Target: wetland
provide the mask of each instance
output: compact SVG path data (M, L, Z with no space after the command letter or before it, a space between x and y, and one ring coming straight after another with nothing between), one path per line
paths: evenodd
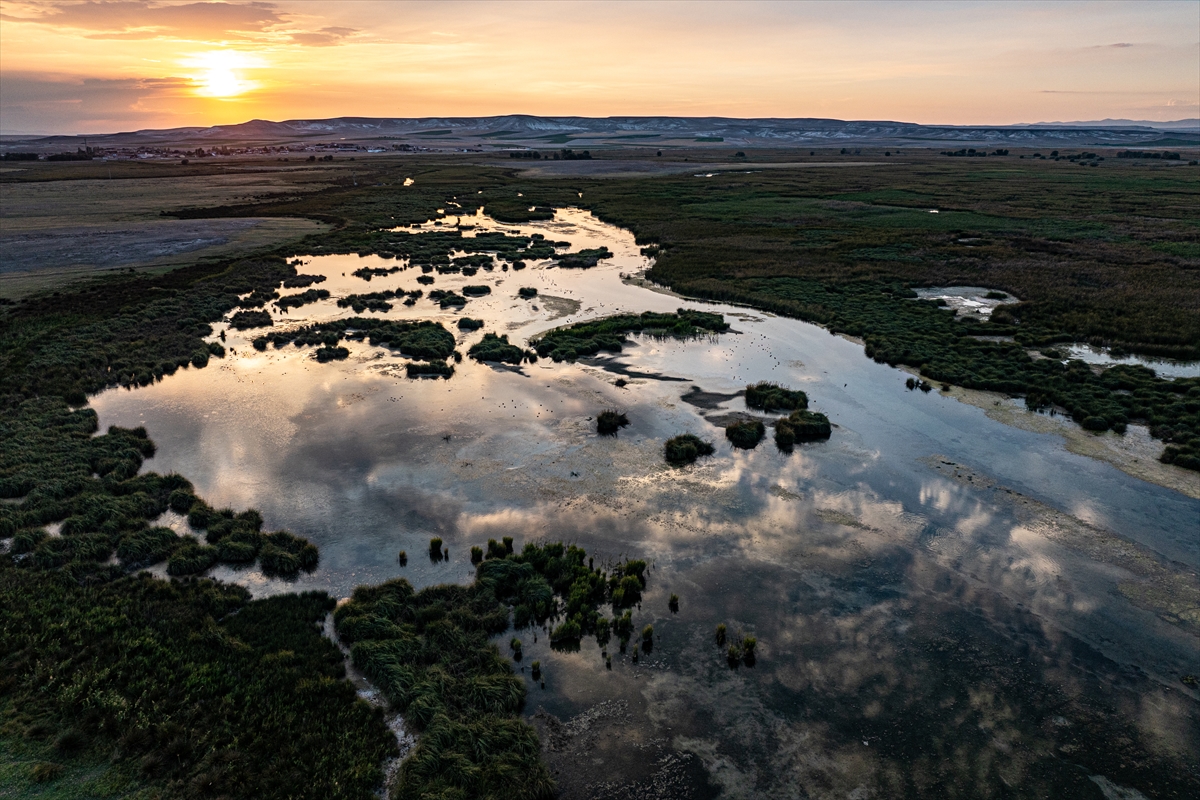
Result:
M296 644L292 680L319 671L327 680L324 729L297 709L292 725L334 733L338 724L358 732L361 787L383 779L382 764L399 752L380 708L347 702L341 676L356 669L418 738L390 781L393 797L1186 796L1198 786L1196 496L1150 483L1070 449L1055 435L1004 424L989 409L958 401L951 385L987 394L1006 413L1099 420L1087 437L1124 442L1123 435L1176 446L1175 461L1194 452L1190 375L1157 375L1150 363L1101 369L1026 353L1047 343L996 316L971 323L892 278L839 287L803 276L745 276L737 288L671 284L684 244L649 251L637 227L577 204L471 202L465 190L438 198L449 213L408 216L367 232L344 226L334 233L228 269L217 286L211 270L160 278L157 291L131 284L102 292L150 298L165 309L159 326L152 312L128 323L157 335L154 358L65 368L47 347L19 358L6 354L5 586L13 602L52 583L64 597L87 591L98 608L146 591L153 578L120 576L145 563L153 576L200 574L154 602L198 604L246 644L236 658L279 659L257 603L285 607ZM136 773L130 780L185 783L214 768ZM6 689L6 707L32 718L31 684ZM312 627L330 612L348 667ZM860 309L868 295L902 325L889 331ZM271 292L318 283L303 301L272 302ZM141 746L169 748L175 731L154 728ZM946 389L914 392L907 365ZM76 427L63 444L39 420ZM1003 390L1012 370L1046 370ZM55 334L9 326L25 343ZM419 276L436 276L439 295L421 294ZM50 477L56 462L79 464L76 474ZM81 735L103 739L105 715Z

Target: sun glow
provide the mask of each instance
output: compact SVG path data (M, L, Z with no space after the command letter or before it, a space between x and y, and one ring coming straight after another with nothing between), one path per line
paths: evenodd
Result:
M232 98L243 94L257 87L257 83L241 77L244 70L263 66L258 59L238 51L211 51L198 55L186 62L186 66L199 71L191 78L195 84L194 91L201 96L215 98Z

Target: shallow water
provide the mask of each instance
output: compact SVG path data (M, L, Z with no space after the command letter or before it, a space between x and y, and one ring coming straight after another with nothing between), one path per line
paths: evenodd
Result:
M437 276L431 289L486 283L494 290L456 313L423 299L410 309L397 303L388 317L453 321L461 314L485 320L485 328L459 337L461 351L492 330L518 343L553 327L613 313L693 307L727 314L735 332L691 342L640 337L622 353L570 365L543 361L517 369L462 362L451 380L406 380L401 357L363 342L343 342L353 355L343 363L317 364L308 349L253 350L248 341L262 331L227 332L228 357L138 390L111 390L92 399L103 425L146 425L159 450L145 469L181 472L213 506L258 507L270 528L289 528L321 547L321 568L292 582L264 578L259 571L220 567L213 574L263 593L318 588L345 597L358 585L402 576L417 585L472 579L468 548L494 537L571 539L602 558L644 556L655 564L635 627L653 622L659 641L636 665L617 653L608 671L593 640L577 653L552 652L526 632L525 662L542 660L547 689L530 684L529 706L566 718L612 700L630 709L619 736L579 733L579 763L551 754L569 797L614 776L650 781L665 769L663 752L691 754L678 779L696 792L743 796L838 795L885 786L900 762L968 787L978 774L955 763L1000 765L997 782L1028 774L1035 743L1046 740L1044 710L1007 686L1027 663L1037 682L1108 694L1155 752L1194 752L1196 693L1177 680L1197 663L1196 627L1162 612L1160 594L1136 591L1141 584L1193 585L1200 562L1200 503L1065 450L1060 439L1007 427L948 397L905 390L906 374L864 358L861 346L806 323L736 307L683 301L637 278L648 265L630 233L568 209L551 222L508 226L478 215L424 226L538 232L578 249L607 246L615 257L585 271L532 263L527 270ZM796 386L837 426L831 440L779 454L768 439L754 451L733 450L711 418L746 409L741 397L682 399L693 387L727 396L760 379ZM415 268L363 282L353 270L398 263L373 256L305 257L300 272L325 274L332 299L275 316L279 325L356 316L333 302L346 294L418 287ZM662 464L662 440L686 430L717 442L717 455L681 471ZM717 621L759 638L755 668L729 669L710 638ZM616 438L597 438L591 417L610 406L627 412L633 424ZM988 670L936 649L950 639L980 655ZM451 559L435 564L424 555L431 535L445 540ZM926 746L947 736L962 739L958 754ZM681 596L680 614L666 611L670 591ZM539 288L533 301L515 297L525 285ZM1158 565L1151 579L1138 564Z

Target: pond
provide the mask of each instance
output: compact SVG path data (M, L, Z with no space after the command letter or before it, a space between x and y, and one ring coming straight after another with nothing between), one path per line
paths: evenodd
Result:
M993 782L1068 768L1043 765L1041 750L1082 731L1072 720L1072 699L1120 692L1121 705L1092 736L1101 743L1112 725L1137 728L1130 747L1180 753L1195 745L1196 692L1178 680L1196 664L1195 571L1200 565L1199 502L1066 450L1059 438L1006 426L944 394L906 391L907 374L865 358L861 346L810 324L738 307L684 300L643 280L649 263L628 232L570 208L546 222L507 226L485 216L443 217L418 229L537 233L578 250L605 247L614 255L589 269L566 269L542 260L524 270L442 275L423 287L414 268L362 280L353 271L399 264L376 256L302 256L301 273L324 275L331 298L275 315L277 327L354 316L335 301L351 293L489 285L492 291L455 311L424 298L378 316L443 321L463 351L491 331L519 344L556 326L617 313L695 308L725 314L732 332L695 341L638 337L623 351L570 364L543 360L517 368L463 360L450 380L407 379L398 353L348 340L349 360L317 364L310 348L253 349L254 331L225 330L228 357L135 390L110 390L92 399L103 425L145 426L159 448L145 469L185 474L213 507L258 508L271 528L287 528L321 547L321 568L292 582L268 578L256 569L216 568L211 575L247 585L256 595L317 588L345 598L357 585L404 577L417 586L472 579L469 546L511 534L518 542L564 538L604 560L640 556L653 564L634 628L654 624L654 649L637 660L614 651L610 670L593 640L576 652L557 652L526 630L523 664L541 660L543 680L529 680L527 711L550 743L547 758L568 796L587 796L628 784L677 786L682 796L792 796L820 785L820 794L909 793L934 784L966 791L984 770ZM801 388L835 426L831 439L780 453L767 437L755 450L734 450L714 422L747 409L739 391L761 379ZM665 465L663 440L686 431L714 442L716 454L682 470ZM758 639L757 664L731 669L713 638L716 624ZM626 413L631 423L616 438L596 436L594 417L609 407ZM435 564L425 555L431 536L443 538L450 558ZM462 333L454 323L462 315L485 321L483 328ZM667 609L672 592L681 598L678 614Z

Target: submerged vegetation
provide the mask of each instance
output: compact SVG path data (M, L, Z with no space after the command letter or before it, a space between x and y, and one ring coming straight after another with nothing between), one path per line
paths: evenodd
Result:
M664 447L664 455L667 462L674 466L682 466L693 463L700 457L712 455L715 451L714 445L690 433L680 435L667 440Z
M675 313L645 312L641 314L624 314L591 321L549 331L531 342L538 355L552 358L555 362L572 361L579 357L593 355L601 351L620 352L629 335L635 333L664 337L687 338L724 332L730 328L721 315L684 309L680 309Z

